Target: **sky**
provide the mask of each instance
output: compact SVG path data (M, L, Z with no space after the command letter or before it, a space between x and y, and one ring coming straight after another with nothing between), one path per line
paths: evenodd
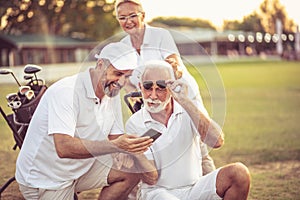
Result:
M199 18L211 21L216 27L221 27L224 19L229 20L242 20L243 16L250 15L253 11L258 9L260 5L264 0L141 0L143 6L146 13L146 20L149 21L154 17L163 16L171 16L184 17ZM300 25L300 4L299 0L280 0L281 4L285 7L286 11L289 18L293 19L296 24Z

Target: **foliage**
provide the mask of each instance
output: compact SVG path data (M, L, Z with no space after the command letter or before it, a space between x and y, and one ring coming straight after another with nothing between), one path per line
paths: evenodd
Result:
M224 23L223 28L226 30L240 30L258 32L263 32L264 29L261 23L261 20L259 16L256 12L253 13L244 17L242 21L242 22L235 20L229 21L231 20L224 20Z
M108 3L104 0L45 0L11 0L9 1L0 1L0 13L2 21L8 24L1 24L3 32L11 34L30 33L42 33L53 34L85 38L103 39L112 35L119 26L113 15L114 3Z
M283 31L286 32L292 32L291 28L293 24L294 23L290 20L289 20L284 6L281 4L279 0L265 0L260 6L260 13L262 24L264 28L265 32L268 32L272 34L276 33L276 19L278 19L282 22L283 26Z
M91 38L101 40L108 38L119 30L119 26L117 21L114 16L114 0L25 0L0 0L0 30L5 33L11 34L32 33L52 34L82 38ZM286 11L284 7L279 0L264 0L257 11L245 16L241 21L235 20L224 20L223 29L232 30L239 30L269 33L274 34L275 30L276 18L280 19L283 25L283 32L287 33L294 32L295 25L293 21L288 18ZM153 19L150 23L157 23L172 27L176 26L195 27L216 29L210 21L201 19L194 19L185 17L181 18L177 17L158 17Z
M245 16L242 21L232 20L233 21L228 20L224 22L223 28L229 30L238 30L251 31L268 33L272 34L276 33L276 19L278 19L282 22L283 28L283 32L289 33L292 32L296 32L293 29L295 26L294 22L288 18L288 16L284 6L280 2L279 0L264 0L257 11L255 11L249 15Z
M210 21L201 19L194 19L186 17L178 18L180 17L159 17L152 19L153 20L149 23L158 23L166 25L172 27L180 26L189 27L196 27L214 29L214 30L216 29L212 24Z

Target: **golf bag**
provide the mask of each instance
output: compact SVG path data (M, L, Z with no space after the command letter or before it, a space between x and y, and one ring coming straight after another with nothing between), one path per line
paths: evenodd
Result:
M11 130L15 141L15 144L13 148L15 151L17 148L21 149L23 142L25 138L27 129L29 124L36 109L38 105L40 100L47 88L43 79L37 79L36 72L39 72L41 69L41 67L34 65L26 65L23 71L27 74L35 74L28 76L24 76L25 80L30 80L25 86L21 86L15 77L10 69L1 69L1 74L6 74L11 73L15 79L19 86L19 90L15 93L8 94L6 97L8 104L12 111L12 113L6 114L0 105L0 110L1 114L7 123ZM1 195L4 190L15 180L15 177L11 177L0 189L0 198L1 200Z
M27 129L30 121L42 96L46 90L48 88L44 85L39 88L39 89L34 91L35 95L35 98L25 104L23 104L18 108L14 109L13 107L12 109L12 113L7 115L4 113L2 109L1 110L2 114L12 131L16 144L14 147L15 150L17 146L21 149L23 141L24 141L26 134Z

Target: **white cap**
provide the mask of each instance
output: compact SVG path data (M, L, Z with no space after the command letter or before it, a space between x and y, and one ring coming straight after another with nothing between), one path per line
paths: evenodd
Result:
M116 69L121 70L132 70L136 68L137 68L137 58L136 51L131 47L121 42L118 42L114 43L110 43L103 48L100 53L95 55L95 58L100 59L105 58L103 59L108 59L110 62Z

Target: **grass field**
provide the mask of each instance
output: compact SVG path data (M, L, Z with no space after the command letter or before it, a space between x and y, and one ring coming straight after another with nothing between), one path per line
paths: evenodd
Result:
M300 184L300 125L299 121L300 117L300 62L246 62L240 63L236 62L232 63L218 64L218 69L223 80L226 96L226 115L223 129L226 135L225 140L225 144L220 150L215 150L210 153L214 159L217 167L233 162L241 161L249 167L252 178L251 190L249 200L267 200L271 199L282 200L300 200L300 194L299 190ZM15 161L18 151L13 151L12 147L14 144L13 138L6 123L1 116L0 119L0 184L2 184L14 174L15 165ZM190 72L197 78L201 91L204 102L210 112L210 94L205 83L194 68L190 68ZM8 112L9 110L5 103L5 95L16 90L16 85L1 85L0 90L0 105ZM2 199L21 199L15 183L2 194ZM93 195L87 193L83 193L80 198L83 199L91 199ZM205 70L204 66L201 70Z

